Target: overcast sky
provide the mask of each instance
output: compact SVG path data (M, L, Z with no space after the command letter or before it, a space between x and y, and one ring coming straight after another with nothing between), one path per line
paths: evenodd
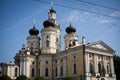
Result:
M116 8L114 9L110 9L103 7L96 6L81 2L78 0L42 0L45 1L50 2L52 1L56 4L72 7L73 8L68 8L56 5L53 6L57 13L57 20L59 21L61 29L61 38L62 44L61 42L62 48L61 50L64 50L64 35L66 34L65 30L69 25L69 21L71 18L72 22L72 27L73 25L76 29L76 33L79 37L79 42L81 42L82 35L83 36L85 36L87 44L89 42L95 42L101 40L103 41L109 46L115 50L117 55L120 55L120 10L114 10L116 9L120 9L120 0L82 0L88 2L106 6L113 8ZM33 21L35 18L36 22L36 28L39 29L40 32L43 27L43 21L47 19L48 19L48 11L51 7L50 4L44 3L39 1L29 0L0 0L0 46L0 62L5 62L14 61L13 57L14 57L17 52L21 49L22 44L27 44L27 40L26 39L29 35L28 31L33 27ZM109 16L116 17L117 18L113 18L96 14L79 10L82 9L89 11L92 11L97 13L104 14ZM38 35L41 37L41 34Z

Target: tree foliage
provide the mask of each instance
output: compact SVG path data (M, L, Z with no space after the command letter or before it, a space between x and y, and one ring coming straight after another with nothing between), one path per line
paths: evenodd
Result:
M99 70L99 72L101 76L105 76L106 71L103 65L102 65Z
M0 80L11 80L11 78L9 76L5 75L4 75L0 77Z
M67 76L63 79L66 80L73 80L73 78L69 76Z
M28 79L25 75L21 75L17 77L16 80L27 80Z
M119 77L120 73L120 56L114 55L114 64L116 77L116 80L120 80L120 75Z
M40 76L39 76L34 79L36 80L44 80L44 78Z

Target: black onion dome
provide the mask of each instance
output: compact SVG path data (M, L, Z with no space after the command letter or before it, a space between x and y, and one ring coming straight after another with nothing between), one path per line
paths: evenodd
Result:
M57 12L53 9L50 9L49 12L51 13L55 13Z
M43 26L46 28L50 26L54 27L56 25L54 23L48 20L46 20L43 22Z
M66 28L66 31L68 34L74 32L75 34L76 30L72 25L71 27L71 23L70 26Z
M29 30L29 34L32 35L38 35L39 34L39 30L34 27L33 28Z

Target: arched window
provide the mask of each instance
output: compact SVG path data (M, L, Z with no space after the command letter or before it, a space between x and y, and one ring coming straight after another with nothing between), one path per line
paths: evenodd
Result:
M30 50L30 54L33 54L33 47L31 47Z
M40 77L40 67L38 70L38 74Z
M17 77L18 70L19 69L15 68L15 77Z
M73 43L74 47L76 44L74 40Z
M98 63L98 70L101 75L101 65L102 64Z
M46 47L49 47L49 40L46 40Z
M75 62L73 66L74 74L76 74L76 64Z
M60 39L56 38L56 42L59 42L59 40Z
M35 71L33 67L32 70L32 75L30 76L34 77L35 75Z
M57 76L57 66L55 69L55 76Z
M45 68L45 76L48 77L49 75L49 69L47 68Z
M91 75L93 72L93 67L91 61L89 64L89 68Z
M109 74L110 73L109 68L110 70L109 65L110 64L107 64L107 73Z
M61 71L60 75L63 76L63 67L61 65L60 73Z

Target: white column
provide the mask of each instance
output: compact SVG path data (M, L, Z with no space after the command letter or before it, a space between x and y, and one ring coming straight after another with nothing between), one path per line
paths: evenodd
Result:
M90 71L89 70L89 53L86 53L85 56L86 61L85 59L86 62L86 75L88 76Z
M25 57L24 59L24 63L23 61L24 67L24 75L26 75L25 72L25 64L26 66L25 61Z
M96 54L94 54L94 64L95 68L94 69L96 74L98 74L98 55Z
M105 76L108 77L107 68L107 63L106 58L107 57L103 56L103 61L105 72L106 70Z
M22 70L23 66L22 63L22 59L20 59L20 75L22 75Z
M27 71L30 71L29 68L30 67L28 62L30 61L26 58L26 76L29 77L29 73L31 73Z
M25 60L25 74L27 77L27 57Z
M114 70L114 66L113 57L110 57L111 69L112 77L115 77Z

